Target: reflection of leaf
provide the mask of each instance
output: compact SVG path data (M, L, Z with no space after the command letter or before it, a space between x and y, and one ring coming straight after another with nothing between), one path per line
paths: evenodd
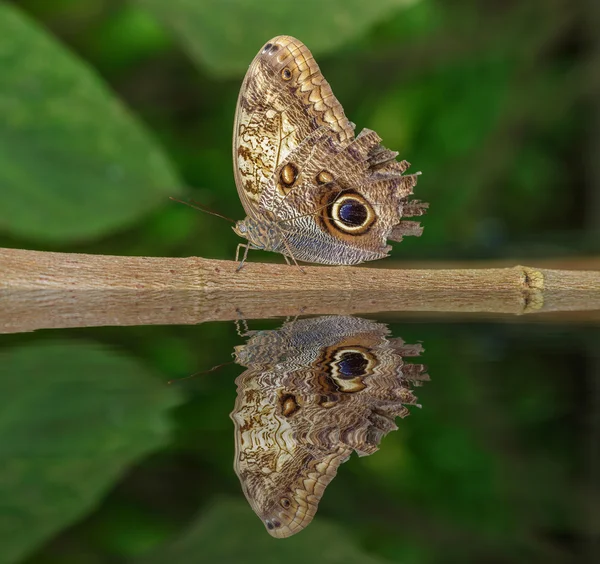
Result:
M177 190L178 181L166 158L149 136L89 69L11 7L0 2L0 168L0 229L25 238L61 241L90 238L105 234L130 223L158 205Z
M115 355L103 347L80 343L59 343L18 348L2 353L0 358L0 457L3 466L0 475L0 560L2 564L18 561L42 543L91 509L127 467L146 453L159 447L167 439L168 427L164 412L177 401L172 391L153 378L135 361Z
M219 499L218 503L208 510L182 537L150 557L142 559L138 564L186 564L200 561L207 562L256 562L262 564L303 564L313 561L326 564L384 564L384 560L370 556L361 550L350 536L337 526L327 523L322 520L313 524L299 535L284 540L271 538L245 502Z
M316 0L282 0L258 3L254 0L170 0L138 0L171 28L195 60L208 66L215 73L225 75L238 74L244 71L260 47L273 36L284 34L293 35L305 43L316 54L332 50L366 31L369 27L391 15L397 10L413 4L416 0Z

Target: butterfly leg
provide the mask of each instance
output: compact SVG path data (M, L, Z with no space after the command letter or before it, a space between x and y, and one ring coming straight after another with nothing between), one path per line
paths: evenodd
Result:
M289 323L293 326L297 320L299 316L303 314L305 310L305 306L302 306L299 310L297 314L292 318L292 316L286 316L286 321L284 322Z
M244 247L244 253L241 261L238 266L236 270L236 272L238 272L242 269L247 258L248 253L250 245L248 244L239 243L237 248L236 251L236 257L235 259L237 263L239 259L240 248Z
M298 263L293 255L291 257L294 263L299 269L303 274L306 274L306 272Z
M305 270L299 265L292 253L287 242L284 237L283 241L288 252L295 265L298 267L303 274L306 274ZM290 265L289 259L285 254L284 256L287 264Z
M236 333L241 337L245 337L251 335L247 322L242 313L237 307L236 309L237 319L235 319Z

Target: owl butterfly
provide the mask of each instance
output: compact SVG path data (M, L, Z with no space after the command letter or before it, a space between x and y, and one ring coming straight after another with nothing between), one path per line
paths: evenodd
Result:
M266 43L252 62L243 82L238 99L233 136L233 160L237 189L247 217L234 225L234 231L249 242L238 246L238 258L241 247L245 249L240 269L250 248L281 252L289 264L289 259L315 263L349 265L386 257L391 249L386 240L400 241L404 235L421 235L421 225L401 218L423 215L428 204L410 199L417 175L402 175L410 165L407 161L396 162L397 153L382 147L379 135L366 128L355 138L354 124L349 121L307 47L298 40L288 36L278 36Z
M374 454L382 437L397 428L394 419L410 414L405 404L414 405L417 400L410 388L429 379L422 364L404 364L403 356L418 356L422 350L421 345L405 345L401 339L387 339L389 332L385 325L353 317L326 316L285 323L279 330L254 332L246 345L235 347L236 362L248 368L237 380L237 399L231 417L235 425L235 455L234 468L240 480L245 496L272 536L281 538L291 536L306 527L314 517L325 488L335 476L338 468L355 450L360 456Z

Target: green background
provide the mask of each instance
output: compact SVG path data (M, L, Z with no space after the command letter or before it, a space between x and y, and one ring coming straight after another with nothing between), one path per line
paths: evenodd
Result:
M0 3L0 247L127 255L233 257L238 239L225 221L169 201L168 196L191 198L237 220L244 217L232 176L231 137L236 98L245 69L261 45L274 35L293 34L309 46L356 129L371 128L421 172L417 196L431 203L423 236L397 245L387 266L407 261L504 258L521 262L542 258L592 255L600 250L599 12L593 1L529 0L522 2L403 0L322 0L263 2L256 0L25 0ZM393 334L410 342L423 341L432 381L417 393L424 408L407 419L374 456L348 461L327 491L315 521L301 535L281 542L270 538L245 501L232 468L234 379L241 369L234 366L170 387L165 382L227 361L238 338L234 326L95 328L3 336L0 345L0 564L256 562L498 562L596 562L600 560L599 469L599 328L589 325L426 323L414 319L392 325ZM253 251L249 260L282 261L277 255ZM255 322L251 328L275 328L278 322Z

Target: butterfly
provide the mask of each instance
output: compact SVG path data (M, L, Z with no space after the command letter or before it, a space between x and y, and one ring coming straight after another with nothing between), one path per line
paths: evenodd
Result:
M418 356L422 350L421 345L407 345L400 338L388 339L389 329L381 323L349 316L325 316L287 322L279 330L250 332L249 342L235 349L235 361L248 369L236 379L237 397L231 417L235 424L236 451L234 465L246 498L271 535L278 538L288 537L304 529L316 514L321 497L342 463L355 451L362 456L374 453L384 435L396 429L395 418L408 416L407 406L418 403L412 388L429 379L424 364L404 364L403 357Z
M291 260L334 265L351 265L386 257L391 249L386 240L400 241L404 235L420 235L422 230L419 223L402 219L424 214L428 204L410 199L418 174L404 175L410 163L396 160L398 153L382 147L380 136L366 128L355 137L355 125L348 120L309 50L301 41L289 36L278 36L266 43L251 63L241 87L238 99L233 132L233 158L236 187L247 217L234 225L234 232L248 241L237 246L236 258L245 249L239 268L244 265L249 249L260 249L282 253L289 265Z

